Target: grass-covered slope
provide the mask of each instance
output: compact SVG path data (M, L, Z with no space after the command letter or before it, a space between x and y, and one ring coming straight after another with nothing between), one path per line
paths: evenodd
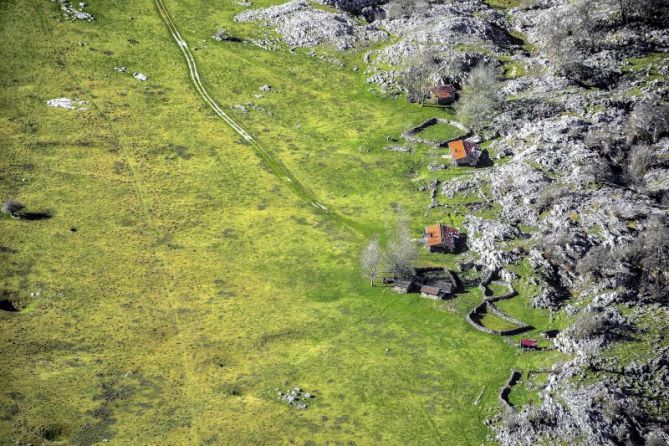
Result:
M339 225L298 198L264 166L252 149L202 103L190 83L182 55L165 28L152 1L91 2L92 23L61 21L57 5L46 0L0 2L0 195L19 199L33 211L51 210L52 218L35 221L0 219L1 292L22 304L21 312L0 312L1 347L0 443L91 445L107 439L113 444L295 444L335 442L362 444L480 444L488 441L482 420L498 410L497 392L511 369L549 360L548 356L517 355L514 346L470 328L462 316L481 299L475 292L448 306L367 286L357 271L358 255L368 235L382 231L392 204L399 203L414 219L416 232L422 224L444 217L436 211L429 215L407 176L422 160L421 155L383 152L387 135L397 135L436 112L374 95L352 67L363 55L351 55L340 68L301 53L269 52L250 45L213 42L209 37L221 24L236 29L230 18L239 8L230 3L197 1L166 2L180 30L195 52L206 86L224 107L251 101L273 114L254 111L234 116L326 206L357 222L361 234ZM276 391L298 386L317 396L302 412L277 400ZM45 100L63 96L89 101L87 112L47 108ZM149 75L145 83L113 70L119 65ZM262 84L270 84L278 91L254 98Z

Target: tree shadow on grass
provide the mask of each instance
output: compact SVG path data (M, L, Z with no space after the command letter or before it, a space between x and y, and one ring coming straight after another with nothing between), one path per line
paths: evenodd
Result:
M53 213L50 211L45 211L41 212L25 212L20 215L20 220L33 221L47 220L53 218Z

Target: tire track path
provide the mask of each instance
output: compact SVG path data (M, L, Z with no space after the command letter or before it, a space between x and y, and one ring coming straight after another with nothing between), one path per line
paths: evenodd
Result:
M162 0L154 0L162 20L181 51L186 61L191 81L198 94L213 111L220 118L249 144L255 152L268 166L273 174L278 178L297 196L304 202L315 208L321 213L359 234L364 232L361 226L331 210L320 202L313 193L303 186L289 170L269 152L238 123L229 116L209 93L204 85L194 58L185 39L180 34L165 5Z

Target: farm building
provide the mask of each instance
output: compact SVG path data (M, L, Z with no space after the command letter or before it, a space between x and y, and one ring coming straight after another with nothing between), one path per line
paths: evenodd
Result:
M449 297L453 294L454 288L452 284L444 281L439 281L424 285L420 289L421 296L437 300L445 299Z
M425 246L432 252L455 252L460 235L458 230L440 223L425 227L424 236Z
M407 280L394 280L393 285L393 291L403 294L416 293L420 292L422 296L436 300L449 298L453 296L457 288L457 284L455 276L449 271L441 267L429 267L427 268L415 268L413 276Z
M456 92L456 88L452 85L444 85L442 86L433 86L428 89L428 98L430 102L439 105L447 105L451 104L455 101L457 93Z
M418 290L420 285L413 280L395 280L393 287L393 291L398 293L405 294L414 292Z
M524 349L537 349L538 344L536 340L532 339L521 339L520 342L520 347Z
M448 146L450 150L451 158L452 162L457 165L463 165L476 166L478 163L481 156L481 152L479 146L476 144L466 140L459 139L448 143Z

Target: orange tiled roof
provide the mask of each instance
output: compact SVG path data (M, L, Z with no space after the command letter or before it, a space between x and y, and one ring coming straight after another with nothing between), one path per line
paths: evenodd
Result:
M428 246L438 246L444 243L448 237L449 241L453 236L453 235L458 233L457 229L446 226L438 223L438 224L429 225L425 227L426 242Z
M450 150L452 159L455 160L459 160L464 158L467 156L467 152L465 148L464 140L455 140L457 141L452 141L447 144Z
M440 245L442 242L442 238L441 225L439 224L428 225L425 229L426 239L427 246L431 246Z

